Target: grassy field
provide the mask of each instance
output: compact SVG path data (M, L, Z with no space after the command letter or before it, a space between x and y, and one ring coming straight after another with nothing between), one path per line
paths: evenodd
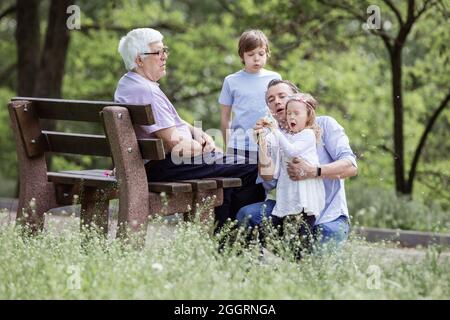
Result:
M0 299L432 299L450 299L450 261L448 253L442 254L439 248L430 248L418 255L395 254L400 249L394 249L388 244L372 245L352 237L338 253L325 252L308 255L299 263L294 260L292 253L282 240L273 238L269 243L272 248L277 247L279 254L275 255L267 251L263 260L259 256L259 249L255 246L244 249L239 241L219 255L217 248L218 240L210 234L210 227L199 222L170 225L161 221L150 222L145 248L137 248L132 241L128 243L102 237L93 232L79 232L78 218L71 217L62 219L48 219L47 231L33 237L19 235L20 230L7 223L0 224Z

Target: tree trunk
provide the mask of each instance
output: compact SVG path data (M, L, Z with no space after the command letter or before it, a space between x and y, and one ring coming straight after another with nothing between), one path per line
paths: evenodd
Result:
M40 41L39 18L39 0L17 0L17 18L16 39L17 51L18 81L17 94L20 96L33 96L34 92L35 84L39 66Z
M68 6L72 4L73 0L52 0L50 5L49 12L48 24L46 33L45 44L41 57L40 66L34 93L38 97L61 98L61 90L68 47L69 43L69 31L66 25L67 15L66 11Z
M407 183L407 187L412 193L413 189L415 176L420 156L425 145L426 140L428 136L431 131L434 124L437 120L440 114L447 106L450 100L450 90L442 101L438 107L433 113L429 119L424 131L421 137L417 147L412 161L408 179Z
M396 191L401 194L410 195L412 190L405 184L404 151L403 118L403 108L402 85L402 47L400 46L393 49L390 56L391 60L392 80L392 93L394 112L393 130L394 136L394 159L395 177Z
M17 96L33 96L39 66L40 48L39 2L39 0L17 0L16 7L16 13L17 25L15 34L17 51L17 69L18 73L17 86ZM16 199L19 194L19 179L17 179L15 194Z

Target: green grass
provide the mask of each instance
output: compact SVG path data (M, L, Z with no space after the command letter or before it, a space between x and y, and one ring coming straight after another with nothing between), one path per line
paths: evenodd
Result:
M279 250L281 256L267 255L264 263L258 257L258 247L243 249L239 241L220 255L217 251L217 239L210 235L210 228L199 223L180 223L175 226L167 226L160 221L152 221L145 248L137 248L132 241L125 243L118 240L102 238L94 232L79 233L78 219L68 218L64 225L50 224L47 231L35 236L24 236L10 224L0 225L0 299L423 299L450 299L450 262L440 257L438 248L429 248L423 259L416 259L413 264L409 258L384 253L388 247L384 245L373 246L353 238L337 253L307 255L300 263L295 262L289 250ZM274 246L284 247L280 239L270 242ZM82 241L89 235L90 241Z

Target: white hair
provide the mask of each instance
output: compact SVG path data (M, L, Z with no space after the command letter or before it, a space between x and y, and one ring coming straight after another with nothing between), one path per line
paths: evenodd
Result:
M123 59L125 66L127 70L131 70L137 67L135 60L139 54L144 52L148 52L149 48L148 46L150 43L159 42L163 40L163 35L158 31L154 29L148 28L138 28L130 31L126 36L122 37L119 43L118 50Z

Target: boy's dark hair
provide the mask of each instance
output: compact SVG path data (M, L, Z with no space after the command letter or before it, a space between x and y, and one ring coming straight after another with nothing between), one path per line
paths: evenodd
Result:
M238 53L241 58L242 62L243 62L244 53L255 49L259 47L265 47L265 50L268 57L270 56L269 42L266 36L262 31L257 29L249 30L242 33L239 39L238 49Z

